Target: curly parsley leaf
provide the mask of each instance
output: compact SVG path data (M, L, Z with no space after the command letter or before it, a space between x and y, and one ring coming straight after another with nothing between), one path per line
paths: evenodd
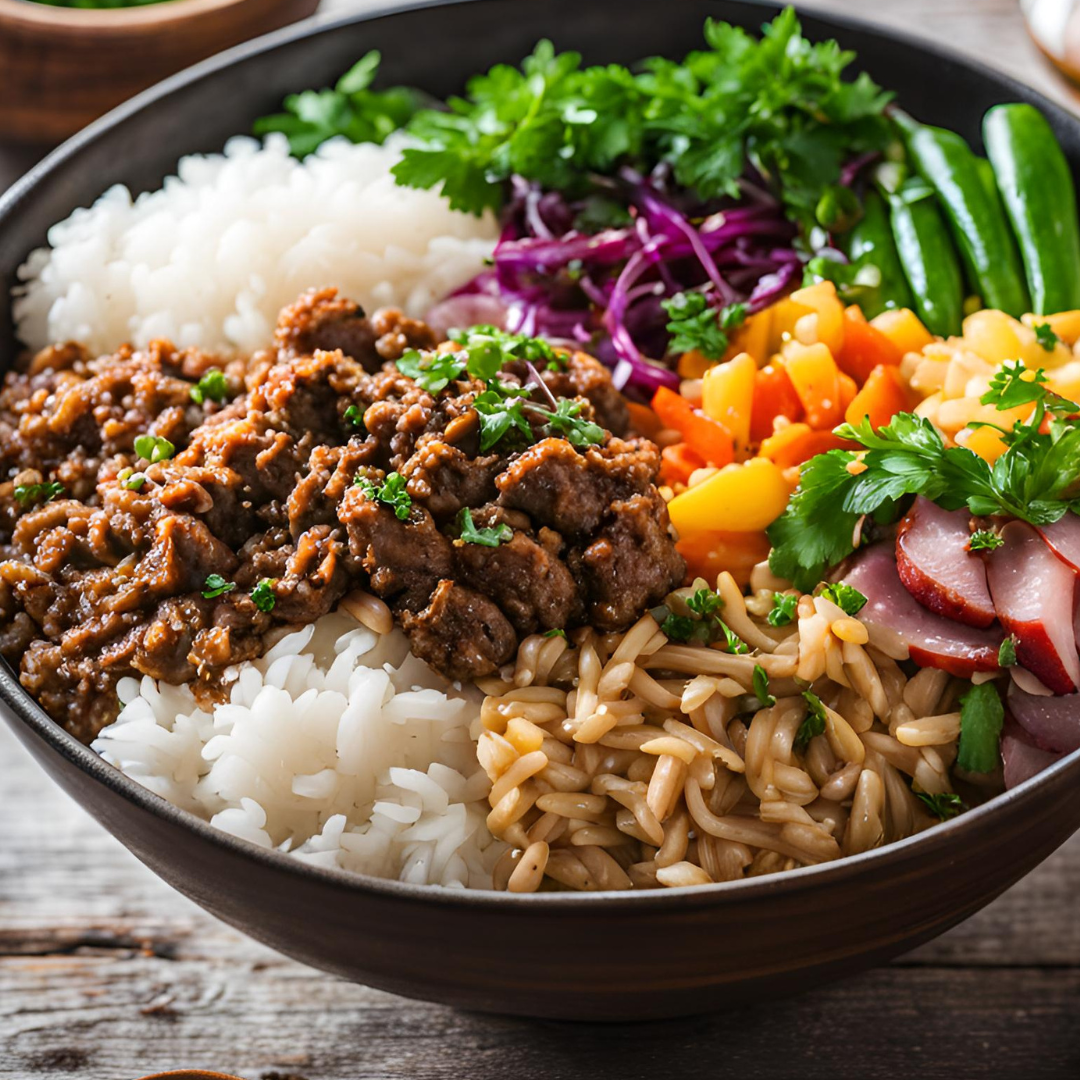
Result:
M818 696L808 690L803 692L803 696L807 703L808 711L806 716L797 730L793 744L794 749L801 752L806 750L811 740L816 737L825 733L826 727L826 716L825 707Z
M1004 709L1000 695L993 681L972 686L960 699L961 708L960 735L956 762L958 767L968 772L981 773L992 773L1000 763L1000 735L1004 721Z
M233 591L237 588L237 584L224 578L220 575L215 573L209 575L205 580L202 596L207 599L212 599Z
M456 518L459 529L459 538L462 543L479 545L487 547L496 548L509 541L513 538L513 529L505 523L492 527L479 528L475 525L469 508L463 507Z
M473 400L473 408L478 414L480 426L480 450L485 453L512 432L521 435L527 443L532 441L533 431L523 411L525 402L521 394L528 391L510 393L510 389L504 383L498 387L491 383L488 388Z
M822 595L833 602L849 616L855 616L867 603L868 598L852 586L840 582L827 584L822 590Z
M1061 340L1047 321L1034 326L1037 343L1047 352L1053 352Z
M411 512L412 500L406 489L407 480L397 472L389 472L382 484L376 484L364 476L357 476L355 483L360 487L369 500L380 502L390 507L399 520L407 520Z
M773 597L773 605L766 617L768 624L778 628L790 624L795 615L799 597L793 593L775 593Z
M724 602L717 593L707 588L696 589L692 595L687 598L686 603L690 611L704 618L715 614L723 608Z
M983 550L991 551L1001 546L1004 542L1003 537L993 530L977 530L971 535L968 545L968 550L973 552Z
M14 497L21 506L26 507L36 503L48 503L64 492L65 488L61 482L48 482L16 485L14 489Z
M273 588L276 579L264 578L259 581L251 592L251 599L259 610L265 613L272 611L276 604L276 596Z

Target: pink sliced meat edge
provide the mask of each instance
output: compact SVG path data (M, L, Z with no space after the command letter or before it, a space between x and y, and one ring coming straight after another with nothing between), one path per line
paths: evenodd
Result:
M987 584L986 567L981 557L968 551L970 513L966 510L947 511L920 495L899 525L896 541L896 560L901 581L916 600L932 612L967 625L985 628L995 622L996 614Z
M998 670L998 650L1004 635L997 626L981 629L959 623L927 610L912 597L899 578L892 542L883 541L866 548L856 556L841 580L857 589L869 599L858 617L867 624L877 624L897 635L908 647L912 659L922 666L936 667L962 677L970 677L974 672Z
M1033 744L1025 731L1016 724L1007 722L1001 737L1001 754L1003 762L1004 781L1006 789L1014 788L1035 776L1061 759L1065 755L1041 749Z
M1018 662L1034 674L1055 694L1070 694L1080 687L1080 662L1074 625L1074 605L1077 575L1052 553L1033 527L1021 521L1011 521L1001 532L1003 545L991 552L987 562L988 582L998 616L1006 631L1015 637Z
M1080 570L1080 515L1069 512L1056 522L1036 528L1046 543L1055 554L1073 570Z
M1007 693L1007 704L1011 715L1026 732L1036 746L1049 752L1066 753L1080 749L1080 694L1039 696L1027 693L1013 682Z

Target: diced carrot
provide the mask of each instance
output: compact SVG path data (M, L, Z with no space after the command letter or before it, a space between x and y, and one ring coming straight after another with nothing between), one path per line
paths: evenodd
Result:
M652 440L662 429L663 425L656 413L648 406L637 402L627 401L626 403L630 419L630 426L634 432Z
M828 347L821 343L805 346L796 341L789 341L783 348L783 363L806 414L806 422L816 429L830 429L838 423L844 414L841 404L838 368Z
M732 436L724 426L695 409L680 395L663 386L657 390L652 402L653 409L664 425L681 432L686 443L708 464L721 467L735 460Z
M844 310L844 344L836 356L838 367L860 385L865 381L871 371L880 364L898 365L904 356L898 345L875 326L868 322L858 305L851 305Z
M896 413L911 409L910 393L905 385L897 367L889 364L880 364L871 371L862 388L845 410L845 418L849 423L858 424L867 416L874 429L889 423Z
M761 455L770 459L782 469L787 469L799 465L820 453L830 450L850 447L852 444L835 436L831 431L815 431L806 423L794 423L780 429L773 435L762 442L760 450Z
M858 387L855 381L852 377L841 371L838 377L838 381L840 390L840 401L842 409L846 410L858 392Z
M705 466L704 460L685 443L678 443L671 446L664 447L661 453L660 482L669 486L685 485L694 471Z
M755 377L750 427L750 441L757 443L770 436L774 429L774 419L779 416L794 421L801 418L803 409L790 378L782 363L776 362L767 365L756 372Z
M729 532L709 531L679 541L676 547L687 563L687 581L700 577L713 585L721 571L728 570L740 586L745 587L749 582L750 575L754 566L769 556L770 544L763 531L743 532Z

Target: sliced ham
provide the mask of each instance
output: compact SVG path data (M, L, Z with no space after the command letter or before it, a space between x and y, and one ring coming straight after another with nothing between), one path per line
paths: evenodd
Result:
M1080 688L1080 664L1074 627L1074 601L1077 575L1050 551L1033 526L1014 520L1002 530L1003 545L991 552L987 562L988 583L998 616L1006 631L1015 637L1018 663L1033 673L1055 694L1069 694Z
M1080 516L1068 511L1060 520L1051 524L1037 527L1038 532L1054 553L1074 571L1080 570Z
M912 659L921 666L935 667L961 677L970 677L974 672L998 670L997 656L1003 635L998 627L982 629L960 624L928 610L916 601L902 583L898 572L892 543L884 541L866 548L858 555L842 580L857 589L869 599L858 617L866 623L884 627L907 645Z
M996 615L987 584L986 568L982 557L968 551L970 514L966 509L951 511L944 509L920 495L899 524L896 542L896 559L900 579L914 598L929 610L953 620L983 629L994 622Z
M1036 775L1061 759L1063 754L1043 750L1033 744L1024 730L1014 723L1007 723L1001 738L1001 751L1004 768L1004 782L1007 789L1013 788Z
M1007 702L1010 713L1019 725L1024 728L1032 742L1041 749L1053 752L1071 752L1080 748L1080 694L1060 696L1041 696L1028 694L1013 682L1008 691Z

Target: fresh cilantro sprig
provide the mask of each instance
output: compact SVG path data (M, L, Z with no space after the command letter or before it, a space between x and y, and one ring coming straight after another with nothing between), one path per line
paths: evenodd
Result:
M818 696L808 690L803 692L803 696L806 701L808 710L806 716L797 730L793 743L794 750L802 752L806 750L811 740L816 737L825 733L826 727L826 716L825 707Z
M742 325L748 313L748 306L744 303L732 304L718 310L701 291L686 291L660 302L669 319L666 328L672 336L668 348L671 353L678 354L696 351L709 360L720 360L729 344L728 331Z
M686 606L692 615L679 615L672 613L666 605L653 609L651 613L669 639L680 642L696 641L706 645L722 640L726 651L733 654L744 654L748 652L749 646L719 617L724 603L719 595L706 587L697 590L686 599Z
M502 523L496 526L479 528L475 525L469 508L463 507L459 512L457 522L459 529L459 540L463 543L495 548L513 539L513 530L509 525Z
M212 599L233 591L237 588L236 582L230 581L219 574L213 573L206 577L202 592L202 596L207 599Z
M1048 321L1034 326L1037 343L1047 352L1053 352L1061 340Z
M1080 512L1080 428L1073 418L1080 406L1047 390L1045 375L1008 362L993 379L981 403L1005 410L1032 403L1031 417L1000 432L1007 449L992 465L965 447L947 446L931 421L909 413L896 414L891 423L875 431L867 418L857 425L841 424L835 434L862 446L862 451L833 450L813 458L803 466L798 487L783 515L767 530L773 547L769 567L801 589L811 589L826 571L853 552L855 526L863 514L885 523L896 518L901 500L918 493L948 510L966 507L975 516L1005 515L1040 525L1058 521L1067 511Z
M551 434L564 437L574 446L579 448L602 443L606 437L606 430L594 422L579 416L582 406L580 402L564 398L559 400L554 411L529 403L526 407L546 419L546 426Z
M62 483L56 481L16 485L14 489L14 497L21 506L26 507L39 502L43 504L51 501L59 495L63 493L65 489Z
M273 610L276 604L276 596L273 587L276 579L262 578L252 590L250 595L258 610L267 613Z
M799 597L793 593L775 593L773 597L773 605L766 617L768 624L778 628L790 624L795 615Z
M826 584L822 590L822 595L837 605L849 616L855 616L867 603L868 598L858 590L841 582Z
M380 502L390 507L399 520L407 520L411 512L412 500L406 489L407 480L397 472L389 472L382 484L376 484L367 477L362 475L357 476L355 482L362 490L369 500Z
M968 543L968 550L972 552L983 550L991 551L1001 546L1004 542L1003 536L993 530L987 529L980 529L972 533Z
M325 141L335 136L344 136L354 143L369 142L382 144L388 136L408 123L421 105L421 97L416 91L401 87L378 91L370 89L381 60L379 51L371 50L337 81L333 89L309 90L288 96L283 103L283 112L261 118L254 123L254 133L258 136L279 132L287 137L292 155L302 158L313 152Z

